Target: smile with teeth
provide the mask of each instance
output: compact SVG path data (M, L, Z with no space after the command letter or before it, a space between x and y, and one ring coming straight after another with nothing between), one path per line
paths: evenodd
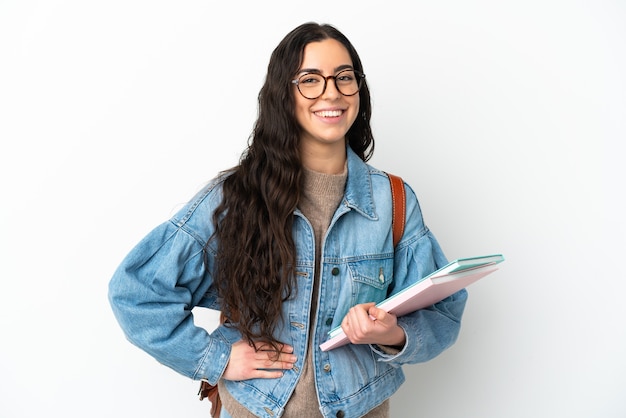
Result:
M325 111L320 111L314 112L315 115L321 117L338 117L342 115L343 111L344 110L323 110Z

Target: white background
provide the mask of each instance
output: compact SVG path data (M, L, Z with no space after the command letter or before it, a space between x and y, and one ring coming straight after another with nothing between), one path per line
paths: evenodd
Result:
M106 299L108 281L119 261L144 234L168 217L218 171L234 165L244 147L256 115L256 99L271 51L290 29L308 20L333 23L352 40L363 60L373 98L373 125L377 146L372 165L402 175L418 193L427 222L451 258L501 251L507 259L498 272L472 286L461 333L456 346L427 364L406 367L407 382L392 400L393 417L626 417L626 301L623 143L626 138L626 4L620 1L425 1L343 2L77 1L0 0L0 175L2 204L0 208L0 331L0 417L133 417L208 416L209 403L196 400L197 383L172 372L124 340ZM211 326L214 317L202 314L198 322Z

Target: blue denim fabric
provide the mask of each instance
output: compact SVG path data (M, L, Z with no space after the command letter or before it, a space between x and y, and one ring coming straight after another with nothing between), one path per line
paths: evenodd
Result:
M360 160L352 151L348 149L348 175L344 199L335 212L323 243L317 317L311 323L311 303L315 254L313 229L302 213L296 210L293 233L297 249L297 297L285 302L282 308L284 321L276 331L276 339L293 346L298 360L295 367L278 379L254 379L243 381L225 381L226 387L233 396L259 417L280 417L295 386L308 349L312 349L320 408L324 416L333 417L342 410L347 418L361 416L393 394L404 380L401 365L429 361L456 342L468 293L463 290L430 307L399 318L398 323L406 332L406 344L399 354L389 355L370 345L347 345L323 353L319 348L330 330L338 326L350 307L359 303L380 301L410 285L447 263L439 244L424 223L417 199L412 189L407 185L407 213L405 233L394 252L391 229L391 203L389 183L386 175ZM109 298L114 314L128 339L163 364L192 379L206 379L213 385L220 379L228 362L231 344L241 338L237 331L221 326L211 333L194 325L191 309L197 306L220 310L211 275L216 249L214 242L207 251L208 267L203 262L203 248L213 232L212 213L221 200L221 179L217 178L210 183L170 220L155 228L127 255L112 277L109 287ZM313 347L307 344L311 332Z

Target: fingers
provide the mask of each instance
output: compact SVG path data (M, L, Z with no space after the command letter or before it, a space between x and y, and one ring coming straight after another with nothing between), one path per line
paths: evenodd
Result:
M242 380L253 379L253 378L270 379L275 379L280 378L284 375L284 371L272 370L254 369L251 373L249 377L245 379L240 379Z
M296 356L290 353L281 352L277 353L273 351L258 351L256 357L256 363L260 368L271 369L289 369L293 367L293 365L297 359Z
M262 366L262 368L269 369L291 369L298 358L293 354L293 347L286 345L281 345L278 353L270 344L263 344L256 353L257 354L256 359Z
M373 307L374 303L369 303L367 304L362 304L354 306L350 309L342 322L342 326L345 326L349 331L355 338L360 338L371 330L374 324L376 318L369 316L369 309Z
M280 378L284 373L284 371L292 369L297 359L293 352L293 347L285 345L279 347L281 351L277 352L269 345L265 344L260 346L256 349L246 342L239 341L233 344L229 361L223 375L224 378L230 380L244 380L254 378Z
M250 365L251 369L250 370L251 378L279 378L283 376L285 370L291 370L294 366L296 358L293 354L282 355L277 359L268 352L258 357L255 363Z
M360 343L364 343L365 338L373 324L369 324L373 321L369 318L367 318L364 323L358 316L352 315L349 313L342 322L342 328L348 337L351 342L356 344Z
M394 315L375 307L375 303L367 303L354 306L350 309L342 322L341 326L351 343L355 344L378 343L384 343L389 340L392 335L394 342L397 338L397 319Z
M256 347L258 351L276 352L275 347L270 344L266 343L255 343ZM280 344L278 347L280 351L278 352L283 353L293 353L293 347L290 346L286 344Z
M385 320L388 313L382 309L375 307L377 306L372 306L368 311L369 316L373 319L376 320Z

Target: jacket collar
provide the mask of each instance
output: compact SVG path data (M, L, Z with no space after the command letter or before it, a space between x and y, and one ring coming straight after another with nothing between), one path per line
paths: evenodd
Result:
M375 206L373 196L373 192L369 166L359 158L359 157L348 145L347 150L347 158L348 174L346 184L344 204L348 207L353 209L365 216L371 219L377 219L377 215L375 211Z

